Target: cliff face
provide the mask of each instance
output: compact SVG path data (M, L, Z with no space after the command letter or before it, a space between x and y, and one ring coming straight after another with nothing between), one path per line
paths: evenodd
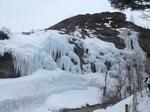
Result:
M82 73L93 72L93 73L97 72L114 74L116 74L112 72L119 70L115 67L120 64L127 73L128 69L137 67L135 60L139 61L136 57L136 53L143 53L140 51L138 51L138 44L136 39L137 33L134 32L139 32L139 43L143 50L150 56L150 38L148 34L149 30L138 26L130 22L126 21L125 15L119 12L109 13L111 12L105 12L103 13L80 15L67 19L41 32L24 33L24 32L15 39L10 39L7 43L6 39L9 39L8 35L0 31L1 44L1 51L6 50L5 53L1 53L0 60L0 78L9 78L16 77L29 74L40 68L47 69L53 69L58 67L69 72ZM60 34L49 34L50 30L55 30ZM12 50L17 47L17 52ZM130 49L133 53L130 57ZM120 59L121 63L116 60ZM137 55L142 57L142 54ZM124 64L126 61L128 65ZM8 45L10 47L4 47ZM42 53L40 52L42 48ZM57 38L52 37L56 36ZM149 61L146 62L149 64ZM43 36L48 34L47 36Z
M114 43L115 46L119 49L124 49L125 47L125 45L122 39L117 37L119 33L117 29L120 28L128 28L134 31L139 32L139 43L144 52L147 54L147 62L146 62L149 66L150 50L150 29L146 29L136 25L134 23L127 21L126 20L126 15L119 12L109 13L111 12L105 12L103 13L92 14L82 15L78 15L65 20L47 29L47 30L51 29L63 31L66 35L67 34L73 35L77 27L81 29L80 33L81 31L82 38L90 37L87 31L84 29L88 29L89 31L93 31L93 34L98 38L104 41ZM148 68L149 67L146 67L146 71L150 71Z
M78 15L74 17L67 19L47 29L47 30L51 29L58 30L62 30L67 34L72 34L77 29L81 29L81 32L82 38L89 37L89 35L87 29L94 32L92 33L98 38L105 41L109 42L113 42L117 48L122 49L125 47L124 43L120 41L123 41L116 36L120 33L118 31L113 28L120 28L126 26L126 27L130 27L130 22L129 25L128 25L125 20L126 18L124 14L117 12L115 13L105 12L103 13L99 13L91 15L90 14L82 15ZM107 36L107 40L106 38Z
M111 12L104 12L102 13L93 14L79 15L75 16L65 20L49 28L46 29L48 30L52 29L54 30L58 30L62 31L67 34L73 34L77 27L81 29L81 34L84 39L87 35L87 37L89 36L87 31L85 29L91 30L95 32L92 33L98 37L96 38L98 38L105 41L114 43L117 48L122 49L125 47L125 46L121 39L118 38L119 31L118 33L117 29L120 28L128 28L130 29L138 32L141 33L139 40L140 45L143 49L144 51L148 53L148 57L150 53L150 31L149 29L145 29L132 23L133 22L126 21L126 15L119 12L109 13ZM106 37L108 38L105 38Z

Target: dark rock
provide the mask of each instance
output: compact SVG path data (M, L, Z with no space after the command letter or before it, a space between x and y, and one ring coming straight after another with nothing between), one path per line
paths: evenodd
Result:
M88 32L84 29L88 29L94 31L96 31L92 33L98 38L104 41L110 42L114 43L117 48L121 49L125 48L125 46L122 39L116 36L120 33L118 31L113 28L114 27L117 28L122 27L125 25L120 23L122 23L125 22L126 18L125 14L118 12L111 13L109 12L104 12L102 13L90 14L82 15L78 15L76 16L65 20L45 30L53 29L54 30L63 30L66 34L70 34L74 32L78 26L79 30L80 28L81 30L80 34L81 33L83 40L86 37L90 37L89 32ZM104 24L106 23L112 25L113 27L108 27ZM103 36L107 37L108 38L103 38ZM117 25L114 25L115 24Z
M13 61L12 57L10 53L5 53L4 56L0 56L0 78L15 78L19 76L19 74L16 74L14 67Z
M120 33L115 29L120 28L128 28L135 31L139 32L141 34L139 40L140 45L145 52L147 52L148 56L150 56L150 33L146 33L149 32L150 32L150 30L149 29L145 29L132 23L133 22L126 21L126 17L125 14L118 12L114 12L112 13L108 12L104 12L102 13L90 14L82 15L78 15L67 19L51 27L46 29L47 30L53 29L54 30L63 30L66 34L70 34L74 32L75 31L77 27L81 29L82 33L81 31L82 38L89 37L91 36L89 34L85 29L96 31L92 33L98 38L104 41L110 42L115 44L114 45L119 49L124 49L125 47L125 45L122 39L116 36ZM109 23L110 27L108 27L104 24L108 23L107 24Z
M90 35L89 31L92 31L92 34L99 39L104 41L114 43L115 47L119 49L123 49L126 47L122 38L118 37L119 32L116 30L119 28L127 28L137 32L139 32L139 43L142 49L146 52L148 57L150 57L150 29L146 29L136 25L134 23L127 21L126 22L126 18L125 14L118 12L114 12L112 13L108 12L104 12L102 13L90 14L82 15L78 15L67 19L51 27L46 29L46 31L49 30L59 30L65 32L62 34L67 34L72 35L76 29L80 29L81 38L85 39L86 38L88 37L91 38ZM81 67L82 69L82 65L85 64L83 59L84 55L85 54L83 53L88 54L88 50L84 50L82 47L82 46L76 44L75 41L77 40L73 40L69 42L75 45L74 52L79 56L81 63ZM95 65L91 63L91 68L92 72L95 72ZM106 65L108 70L110 69L111 65L110 63L106 62L105 65Z
M92 111L99 109L103 109L107 107L104 105L98 104L96 105L89 105L85 107L73 109L63 109L59 112L94 112Z
M82 70L82 65L84 64L83 55L84 55L84 51L83 47L76 44L75 43L74 52L76 53L80 60L81 63L80 66Z
M96 72L96 68L94 63L91 63L91 69L94 74Z
M142 29L138 31L140 32L139 39L139 43L142 48L147 54L148 57L150 57L150 29Z
M2 31L0 31L0 40L10 39L9 38L9 36L5 33Z
M107 68L108 72L109 71L111 67L111 63L108 61L106 61L105 64Z
M140 45L147 54L148 57L150 57L150 38L139 38L139 41Z
M63 21L62 21L59 23L51 27L46 29L47 30L51 29L56 30L60 30L65 29L66 31L66 33L73 32L77 26L80 28L86 29L97 30L95 29L99 26L95 25L99 23L101 25L105 24L103 23L108 23L111 19L111 21L114 20L118 22L120 22L121 20L121 22L126 20L126 18L125 14L118 12L111 13L109 12L104 12L102 13L90 14L82 15L78 15L74 17L72 17Z

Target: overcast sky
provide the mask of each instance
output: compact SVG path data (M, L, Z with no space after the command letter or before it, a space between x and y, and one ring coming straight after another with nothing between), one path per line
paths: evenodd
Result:
M0 0L0 27L2 26L6 26L11 29L12 32L24 31L28 31L32 29L40 29L50 27L50 26L55 24L60 21L67 18L78 14L93 13L107 11L112 11L112 9L110 6L109 2L106 0Z

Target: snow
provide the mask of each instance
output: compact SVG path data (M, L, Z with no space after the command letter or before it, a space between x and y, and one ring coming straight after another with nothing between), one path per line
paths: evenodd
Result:
M82 106L86 106L87 104L92 105L97 104L99 101L99 97L100 97L98 93L99 93L99 89L97 88L90 87L85 90L73 90L65 92L54 94L49 97L46 101L46 102L43 106L36 110L36 112L48 112L50 110L52 111L60 109L67 108L67 109L70 108L70 109L77 108L81 108Z
M106 60L110 61L111 63L115 63L116 60L113 60L111 61L111 58L116 55L119 55L119 50L116 48L115 48L114 44L105 42L100 40L96 38L86 38L84 41L84 46L87 50L88 48L88 53L89 54L85 54L85 59L84 58L85 62L87 62L94 63L96 67L96 71L101 73L105 73L107 72L105 62ZM90 67L86 66L85 65L85 70L88 69L90 69ZM104 53L103 54L101 57L100 53ZM87 58L86 56L87 55Z
M129 105L131 103L133 96L132 96L128 98L124 100L123 100L116 104L112 106L108 107L105 109L101 109L93 111L94 112L125 112L125 105L128 104Z
M10 39L6 40L0 40L0 55L3 56L6 52L11 53L16 72L20 72L22 77L14 79L0 79L0 112L48 112L57 111L64 108L79 108L88 104L93 105L101 102L102 96L102 89L104 86L105 75L108 73L108 90L113 90L114 92L117 81L114 77L121 74L121 77L126 77L127 69L126 65L134 65L135 63L140 66L143 66L143 62L145 58L145 55L138 43L138 33L131 31L128 29L117 29L120 33L119 35L124 41L126 45L126 48L122 50L117 49L114 44L102 41L95 37L92 31L87 30L91 38L81 39L80 28L76 28L76 30L72 36L64 35L59 34L57 31L47 31L38 30L28 35L15 32L28 31L34 29L42 29L50 26L64 19L78 14L93 13L107 11L119 11L112 8L107 0L100 1L98 0L91 1L79 0L74 1L66 0L59 1L49 0L15 0L11 1L5 0L0 0L0 12L1 16L0 20L1 30L9 34ZM149 14L149 10L139 11L132 11L128 9L123 12L127 14L127 20L133 21L137 24L148 28L150 23L148 19L143 21L144 14ZM124 105L131 102L132 97L130 97L115 105L104 110L98 110L98 112L103 111L110 112L120 112L124 111ZM81 63L79 57L74 52L74 45L69 43L69 40L76 38L75 43L85 51L88 50L83 55L85 64L83 64L83 71L81 68ZM139 109L142 112L142 107L149 108L145 105L148 101L146 97L140 100L145 102L139 104ZM91 73L91 63L95 65L96 73ZM105 63L106 62L110 62L111 66L109 72ZM13 33L10 33L8 29L2 26L10 28ZM105 24L106 27L110 27L109 24ZM130 35L126 34L130 33Z
M61 35L56 31L50 31L48 32L42 31L29 35L17 34L12 34L12 35L9 40L0 41L0 47L1 47L0 51L0 55L2 55L2 56L7 52L12 54L15 68L17 73L19 71L22 76L30 74L34 72L38 69L41 68L49 70L52 70L57 68L57 64L60 68L64 67L64 70L68 71L71 69L73 73L77 72L81 72L79 65L80 66L79 58L73 53L73 46L70 44L68 42L66 37ZM75 65L71 62L71 58L77 62L77 64ZM66 55L68 54L69 56Z
M150 13L150 9L140 10L136 11L135 9L135 11L131 11L130 7L129 9L127 9L124 11L122 12L126 14L127 18L127 20L132 22L136 24L145 28L149 28L150 30L150 16L149 18Z
M133 101L133 95L129 97L123 100L112 106L108 107L105 109L99 109L92 112L125 112L125 106L127 103L130 107ZM150 101L149 92L147 92L144 90L143 89L142 94L143 94L141 98L141 93L137 93L137 103L138 101L137 107L137 111L140 112L150 112L150 107L149 109ZM131 109L132 111L132 108Z
M42 112L39 110L44 109L45 112L49 109L53 109L58 110L64 108L75 108L85 106L87 103L91 105L96 104L101 101L100 100L99 90L98 85L100 84L96 82L101 82L101 77L103 76L96 74L89 74L87 78L86 76L79 74L73 74L65 72L59 69L57 69L53 71L49 71L41 69L40 69L31 75L15 79L10 79L0 80L0 108L1 112Z
M108 22L110 23L105 23L103 24L107 27L112 27L110 25L111 21Z
M47 110L54 109L58 110L64 108L75 108L85 106L87 103L92 105L101 102L102 89L105 83L104 83L106 74L108 74L108 78L107 85L108 91L112 92L116 91L117 80L115 77L117 76L122 78L126 78L127 68L127 64L134 66L137 62L139 66L143 65L144 58L144 54L138 43L138 33L131 31L128 29L117 29L121 33L118 35L126 41L126 48L122 50L116 48L113 43L104 42L90 34L91 38L87 38L83 39L79 36L74 36L62 35L55 31L40 31L33 33L29 35L24 35L20 33L15 34L11 34L10 39L6 40L0 40L0 55L4 55L5 52L11 53L13 57L14 65L16 72L20 72L23 77L16 79L10 79L0 80L0 105L3 110L1 112L28 112L30 109L30 112L34 112L35 109L40 112L41 109ZM72 39L75 38L75 43L82 46L84 51L89 50L86 52L84 52L83 57L85 64L83 64L83 70L81 70L79 57L74 53L74 44L70 44L68 41ZM92 74L91 71L91 63L95 64L96 73ZM111 66L109 71L105 63L106 61L110 62ZM70 101L70 97L74 97L76 99L73 103L69 103ZM60 102L56 102L56 98L60 98ZM74 33L79 34L80 29ZM133 48L130 46L132 39ZM127 36L128 32L131 35ZM11 104L11 107L6 106ZM128 82L124 85L127 86ZM125 89L121 92L124 93ZM135 70L133 72L135 75ZM63 105L61 102L64 102ZM83 97L83 99L80 98Z
M78 108L86 105L87 104L93 105L94 104L101 103L102 95L102 90L105 85L105 77L108 73L107 82L108 93L110 90L112 93L116 91L117 79L114 77L126 78L127 70L127 65L134 66L136 64L139 66L143 66L143 62L145 58L144 53L140 47L138 43L138 33L125 28L123 29L118 29L120 38L122 38L125 42L127 48L120 50L115 47L113 43L105 42L97 38L93 35L93 31L89 31L90 38L81 39L80 35L75 36L80 33L80 29L75 30L75 35L70 36L68 35L62 35L57 31L49 30L51 31L39 31L32 33L29 35L25 35L21 33L10 33L10 39L6 40L0 40L0 55L3 56L6 52L10 53L13 57L13 61L16 72L20 72L23 77L15 79L8 79L0 80L0 106L1 112L34 112L49 111L58 110L64 108ZM83 64L83 69L81 69L79 56L75 55L74 49L75 45L68 42L72 39L74 39L76 44L83 48L84 51L83 56L84 63ZM91 63L94 64L96 71L92 74ZM106 64L107 60L111 65L108 71L108 69ZM121 93L125 93L126 89L122 89ZM133 72L135 75L135 68L133 67ZM128 85L127 81L124 87ZM71 100L72 97L75 100ZM131 35L126 35L129 33Z
M147 92L146 94L145 91L143 97L139 97L138 100L138 105L137 106L138 112L150 112L150 107L149 109L150 103L150 95L149 97L150 93Z
M77 108L87 105L85 104L93 105L101 102L102 89L104 86L105 75L108 73L108 90L112 91L112 92L116 90L116 85L117 81L114 77L121 74L119 77L126 77L127 71L127 65L133 66L135 63L140 66L143 66L143 62L145 58L144 52L143 52L138 43L138 33L131 31L128 29L117 29L120 33L119 35L124 41L126 45L126 48L122 50L117 49L114 44L102 41L100 39L96 38L92 31L87 30L91 38L81 39L80 28L76 28L76 30L72 36L64 35L59 34L57 31L36 31L28 35L25 35L21 33L11 33L4 27L1 29L10 35L10 39L6 40L0 40L0 55L3 56L7 52L13 56L13 61L16 72L20 72L23 77L15 79L8 79L0 80L0 112L37 112L58 110L64 108ZM79 13L94 13L109 10L113 11L107 1L101 1L95 0L95 2L76 1L72 2L68 1L64 2L60 1L58 5L56 1L49 1L45 0L44 2L39 0L23 1L24 2L17 0L8 2L12 5L6 9L4 7L8 1L6 0L1 0L0 3L1 14L4 14L0 20L2 26L6 26L11 28L13 32L49 27L50 25L68 17L69 13L75 15ZM74 52L74 45L68 42L73 39L76 39L75 43L85 51L83 55L84 62L82 71L81 64L79 57ZM115 106L106 109L109 110L114 108L115 109L119 106L118 112L120 112L124 107L125 102L129 104L130 98ZM91 62L96 67L96 73L91 73ZM61 8L56 10L56 6L62 6L60 5L69 6L65 9ZM110 62L111 65L110 70L108 70L105 62ZM101 3L105 7L99 7ZM50 7L52 2L54 7ZM109 24L104 24L108 27L109 27ZM55 14L51 14L55 10ZM67 13L62 12L67 10ZM48 10L50 14L47 14ZM138 15L140 14L134 13Z
M122 74L124 71L124 75L125 74L127 70L126 65L130 63L134 64L133 59L137 60L138 61L137 59L141 58L139 63L141 64L145 58L144 53L140 47L138 43L138 33L131 31L128 29L118 29L119 33L120 32L119 36L124 39L125 45L126 43L126 48L123 50L119 50L115 47L113 43L111 43L105 42L95 37L96 36L92 34L92 31L88 32L91 38L82 39L79 35L77 36L62 35L57 31L40 31L33 33L29 35L25 35L21 33L14 34L12 33L9 40L1 40L0 43L0 55L3 56L6 52L11 54L13 58L14 68L15 66L16 73L20 73L21 76L23 76L31 74L37 70L41 68L47 70L53 70L59 68L68 72L77 73L89 73L92 71L91 67L91 63L93 63L97 72L104 74L108 71L107 68L106 62L109 62L111 65L109 72L110 74L114 71L118 71L120 66L123 69ZM85 64L83 64L83 69L82 71L81 64L79 57L76 53L75 55L74 49L75 45L74 44L70 44L69 41L74 38L76 39L75 43L84 49L83 58ZM128 56L133 57L128 61L123 58L125 58L130 57ZM80 33L80 29L79 29L74 33L76 34ZM128 34L129 33L132 35L127 36ZM88 52L84 51L88 50Z
M23 1L17 0L12 0L14 1L6 0L0 0L0 12L1 16L0 21L0 27L4 26L9 28L13 32L30 31L34 29L42 29L47 28L65 19L79 14L94 13L98 13L108 11L112 12L119 11L119 10L112 8L108 0L93 0L95 1L88 0L90 1L82 0L76 0L72 1L68 0L60 0L62 1L54 0L21 0ZM131 11L130 9L126 9L128 10L123 11L127 16L127 20L134 22L138 25L149 28L150 21L147 17L143 19L143 13L148 13L149 16L149 10L137 11Z

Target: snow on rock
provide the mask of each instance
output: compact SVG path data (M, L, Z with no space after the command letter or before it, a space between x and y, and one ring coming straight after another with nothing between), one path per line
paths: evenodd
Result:
M106 61L110 61L110 63L115 63L116 59L115 61L115 58L112 58L116 55L119 55L119 50L115 48L115 47L112 43L108 43L100 40L96 38L86 38L84 41L86 49L88 49L88 53L85 54L85 58L84 59L85 63L93 63L95 65L96 71L96 72L105 73L107 72L107 69L105 63ZM86 68L86 64L85 66L85 70L88 69L90 70L92 68Z
M132 22L136 24L145 28L146 28L150 29L150 16L149 18L150 13L150 9L140 10L138 11L134 10L136 11L131 11L130 7L129 9L127 9L124 11L122 12L126 14L127 18L127 20Z
M16 72L20 73L21 75L21 76L30 74L34 72L38 69L41 68L49 70L52 70L58 67L56 62L59 58L59 61L63 61L60 59L65 59L62 57L70 53L70 57L72 53L72 58L78 62L76 66L74 66L74 72L79 71L79 68L78 66L80 65L78 57L72 52L74 47L67 42L67 38L65 38L57 33L53 31L50 32L52 33L46 32L42 32L36 33L29 35L15 34L11 36L9 40L0 41L0 47L1 47L0 51L0 55L3 56L5 52L7 52L11 54L13 58L15 69L16 67ZM70 69L65 67L65 69L69 71ZM67 57L69 58L68 60L71 58ZM75 69L77 69L78 67L78 70Z
M127 74L127 65L131 65L138 64L139 66L143 66L143 62L145 58L145 55L143 51L140 47L138 43L138 33L125 28L118 29L119 33L120 31L119 37L123 39L126 46L126 48L122 50L117 49L112 43L105 42L95 37L92 32L89 31L89 36L84 39L79 36L75 35L74 36L64 35L59 34L59 32L51 30L32 33L30 35L18 34L12 34L9 40L0 41L0 54L2 57L5 53L9 53L13 56L14 68L16 69L16 73L18 73L22 76L31 74L37 70L41 68L48 70L53 70L57 68L61 68L63 70L74 73L84 73L97 72L106 74L107 72L112 73L115 71L119 71L119 69L122 69L122 74ZM76 34L80 34L80 29L77 29ZM126 58L131 56L133 58ZM77 50L75 53L75 49Z

